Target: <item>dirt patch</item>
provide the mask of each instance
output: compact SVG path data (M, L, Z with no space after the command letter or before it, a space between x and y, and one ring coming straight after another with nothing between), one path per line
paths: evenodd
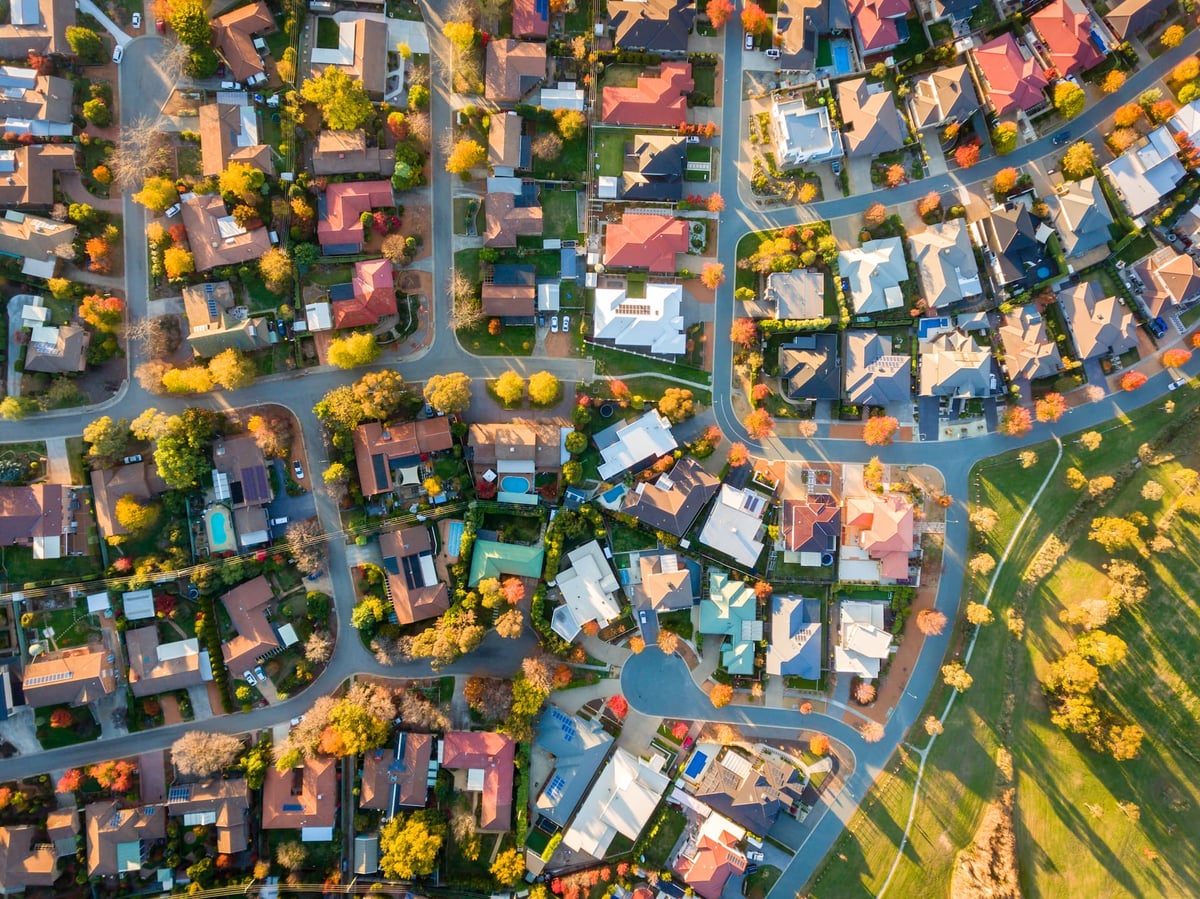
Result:
M1019 886L1016 858L1016 840L1012 814L1015 791L1011 786L1001 793L999 800L988 805L971 846L961 852L956 860L951 885L951 895L958 899L1019 899L1022 894Z
M556 333L546 332L543 338L543 345L546 356L554 358L570 358L574 356L572 334L562 332Z

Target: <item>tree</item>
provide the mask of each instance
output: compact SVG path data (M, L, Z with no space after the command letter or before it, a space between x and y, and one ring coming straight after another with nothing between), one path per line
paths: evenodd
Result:
M1168 350L1163 353L1161 357L1161 361L1164 367L1171 368L1177 368L1186 364L1191 358L1192 354L1190 350L1181 347L1177 347Z
M691 389L671 387L665 390L658 403L658 411L675 426L691 418L695 413L695 401Z
M1093 519L1088 537L1110 552L1123 547L1134 545L1138 539L1139 533L1137 527L1126 519L1111 517L1098 517Z
M700 280L703 285L709 289L716 290L725 280L724 267L722 264L709 262L704 264L700 276Z
M1105 94L1112 94L1116 93L1124 86L1127 77L1125 73L1118 69L1111 69L1105 76L1101 83L1101 88Z
M1170 49L1180 46L1186 34L1182 25L1175 24L1169 27L1165 30L1160 37L1160 42L1163 47Z
M1013 167L1007 167L997 172L993 181L993 191L998 195L1006 196L1016 187L1019 177L1019 173L1017 169Z
M862 705L868 705L875 700L877 693L877 688L872 684L864 682L859 682L854 689L854 697L857 702Z
M752 318L737 318L732 323L730 335L730 340L737 345L748 348L758 340L758 327Z
M881 741L885 734L885 726L877 722L872 721L864 724L860 730L861 735L864 742L872 744Z
M1064 155L1062 162L1062 170L1065 175L1071 178L1080 179L1087 177L1095 170L1096 162L1095 151L1092 145L1086 141L1078 141L1070 146Z
M1117 635L1108 633L1101 630L1094 630L1082 635L1077 639L1075 650L1099 667L1110 667L1120 663L1126 658L1128 651L1127 643Z
M430 102L430 92L428 87L422 84L413 83L410 87L408 93L408 104L411 109L424 109L428 107Z
M980 145L976 142L961 145L954 151L954 158L956 162L960 167L965 169L973 166L979 161L980 153Z
M92 124L102 128L111 124L112 118L111 111L102 98L93 98L83 103L81 111L85 119Z
M516 639L521 635L524 625L524 614L518 609L510 609L497 617L495 621L495 628L499 636L510 639Z
M59 708L52 711L49 721L51 727L57 729L64 729L74 726L74 717L68 708Z
M307 858L307 851L303 843L294 840L277 845L276 851L276 862L282 867L290 871L295 871L303 867Z
M446 161L445 166L446 171L456 174L465 175L472 169L480 167L487 161L487 149L476 141L468 138L462 138L455 143Z
M1099 683L1099 669L1077 651L1073 650L1051 663L1043 680L1044 687L1052 692L1085 694L1092 692Z
M899 428L899 424L896 418L888 416L876 415L870 417L864 427L863 436L864 442L870 446L885 446L891 444L893 436Z
M731 19L734 11L734 7L730 0L709 0L705 8L705 12L714 29L719 30Z
M158 521L162 508L156 503L143 504L131 494L125 494L118 499L115 505L115 516L119 524L126 530L134 535L142 535L149 532Z
M305 642L304 651L305 659L314 664L320 664L328 661L332 654L333 644L329 637L321 631L313 631Z
M733 695L733 689L731 685L718 683L714 685L710 692L710 700L714 708L720 708L726 706L732 701Z
M887 207L877 201L866 208L864 212L864 223L869 227L876 227L883 224L887 218Z
M321 570L325 562L324 536L319 525L314 519L290 523L286 532L288 551L295 560L295 567L305 575L315 574Z
M732 468L737 468L746 464L749 460L749 452L744 443L736 442L730 445L727 457L727 464Z
M198 483L201 476L211 471L209 445L215 435L216 416L204 409L187 409L179 415L165 417L156 440L155 461L160 475L169 488L176 489L188 489ZM140 437L136 419L131 425L135 435Z
M254 361L237 349L228 348L209 360L208 369L214 383L228 390L242 389L255 382L257 370Z
M210 46L212 39L211 19L202 0L172 0L168 20L172 29L182 43L193 49Z
M929 216L941 209L941 199L940 194L936 191L930 191L919 200L917 206L918 214L923 217Z
M996 562L993 556L987 553L979 553L972 557L969 563L969 568L974 574L986 575L992 572L996 566Z
M744 418L742 423L750 439L758 441L766 439L774 434L775 426L774 420L765 409L760 408L752 411Z
M189 731L174 742L171 748L171 759L177 773L183 776L201 779L212 777L233 766L244 747L242 740L236 736L217 732Z
M327 127L333 130L354 130L359 128L374 116L374 108L360 80L352 78L341 69L328 65L320 75L309 75L302 83L300 94L304 100L317 106Z
M1016 149L1018 137L1017 125L1013 122L1000 122L992 132L993 145L998 155L1002 156L1007 155Z
M944 630L947 620L945 615L935 609L923 609L918 614L916 620L918 630L925 636L936 636L941 634Z
M430 658L433 670L439 670L477 647L485 635L485 628L477 623L474 611L470 609L450 609L426 629L415 636L404 638L403 647L409 658Z
M295 266L286 249L279 247L271 247L259 260L259 270L264 280L266 288L276 294L282 295L288 293L296 274Z
M660 629L657 641L657 645L662 652L667 655L672 655L677 651L679 644L679 636L672 631Z
M260 192L265 180L265 174L258 168L245 162L231 161L218 176L218 184L220 192L228 197L245 202L257 201L261 196Z
M828 737L823 734L817 734L810 739L809 746L810 751L814 756L822 757L828 754L831 749L831 743Z
M1103 744L1115 761L1124 761L1136 758L1140 752L1140 747L1145 735L1143 730L1137 725L1114 725L1107 730Z
M1143 111L1140 105L1136 103L1129 103L1118 108L1114 114L1114 123L1117 128L1129 128L1136 124L1142 117Z
M178 201L179 195L174 182L167 178L159 176L152 176L145 179L141 191L133 194L134 200L157 214L161 214L170 206Z
M386 608L383 601L380 597L368 595L363 597L352 609L351 618L351 624L355 629L367 631L373 633L378 623L382 621L386 614Z
M991 532L995 528L999 521L998 515L993 509L986 507L980 507L971 512L969 520L971 524L981 533L986 534Z
M1038 463L1038 457L1036 452L1029 450L1021 452L1018 457L1020 464L1023 469L1027 469L1032 467Z
M271 412L252 415L247 422L246 427L253 437L256 444L265 456L286 459L290 452L293 435L290 415Z
M629 649L634 654L640 654L645 648L645 639L639 636L633 636L629 642Z
M1156 481L1151 480L1146 482L1141 489L1141 497L1150 501L1157 501L1162 499L1166 491L1164 486Z
M68 769L57 782L55 788L55 793L72 793L78 791L82 784L83 777L82 772L78 769Z
M360 405L363 418L385 421L397 414L411 398L411 394L399 373L391 369L382 369L377 371L367 372L352 385L351 390L354 398Z
M1053 105L1065 119L1070 119L1079 115L1086 106L1086 95L1080 86L1071 81L1061 80L1055 86L1052 98Z
M1089 494L1094 498L1098 498L1106 494L1114 488L1116 483L1115 479L1111 476L1105 475L1101 475L1087 481L1087 486Z
M490 872L498 882L506 886L514 886L520 882L526 873L525 856L523 850L516 848L510 848L499 853L490 867Z
M65 29L65 38L73 53L79 58L82 63L100 63L104 58L104 45L96 31L82 26L70 26Z
M507 718L511 711L513 697L511 682L504 680L481 677L469 677L463 689L463 695L469 706L489 721L499 721Z
M22 420L31 412L38 408L37 401L30 397L20 397L6 396L0 403L0 417L10 421Z
M1022 437L1032 429L1032 417L1028 408L1021 406L1009 406L1001 416L997 429L1000 434L1013 437Z
M884 174L885 182L888 188L895 188L905 183L908 179L908 172L902 164L896 163L889 166Z
M163 254L163 265L168 280L173 281L180 279L185 275L195 271L195 263L193 253L180 246L176 245L166 249Z
M501 374L492 385L492 390L505 406L512 406L523 398L525 390L525 380L514 371L510 370Z
M344 337L336 338L330 342L327 352L328 361L343 370L370 364L378 359L381 351L374 334L367 332L356 332Z
M589 439L586 433L578 430L573 430L567 436L565 440L565 447L570 454L575 455L581 455L587 448L589 443Z
M449 21L443 27L443 33L451 42L459 53L464 53L472 49L478 37L477 31L469 22L457 21Z
M990 608L980 603L970 602L967 607L966 616L969 623L975 626L982 626L990 624L994 621L994 614Z
M1038 422L1058 422L1066 412L1066 399L1060 394L1055 392L1047 394L1035 402L1035 415Z
M115 423L111 417L105 415L95 419L84 428L82 436L85 442L90 444L88 454L91 458L106 459L115 459L123 456L131 436L128 419L120 419Z
M89 294L80 301L79 316L96 330L105 333L117 333L124 320L125 305L124 301L117 297L97 294Z
M764 35L771 29L771 20L762 8L751 0L742 7L741 20L744 31L756 37Z
M958 662L951 662L941 667L943 679L946 684L959 692L965 692L973 683L973 677L967 672L962 664Z
M1128 371L1122 377L1120 383L1121 388L1127 392L1131 392L1138 389L1147 382L1147 376L1141 372L1137 371Z
M462 372L454 372L441 375L434 375L426 383L423 393L426 402L439 412L450 414L464 411L471 404L471 378Z
M543 132L533 139L531 146L531 152L534 158L549 161L555 161L561 157L564 146L562 139L556 134L552 132Z
M617 694L608 699L606 705L611 714L618 720L624 720L628 713L629 708L628 703L623 695Z
M561 394L561 386L558 378L548 371L541 371L530 376L528 383L528 391L531 401L537 406L549 406L556 402Z
M566 141L573 141L583 137L586 133L587 119L583 113L577 110L561 109L554 111L554 118L559 135Z
M212 379L206 367L197 365L186 368L168 370L164 374L162 380L163 387L170 393L182 394L207 392L213 388Z

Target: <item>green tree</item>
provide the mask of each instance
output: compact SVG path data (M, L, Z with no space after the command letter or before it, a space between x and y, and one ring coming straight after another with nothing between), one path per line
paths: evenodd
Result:
M172 29L182 43L194 50L210 47L212 42L212 30L211 19L203 0L172 0L169 21Z
M1002 122L993 130L992 137L994 146L998 155L1006 155L1016 149L1018 133L1017 124L1010 122Z
M265 175L260 169L247 163L236 161L231 161L218 177L218 185L222 194L244 202L256 202L261 196L260 192L265 180Z
M208 368L210 376L215 384L229 390L234 390L246 387L255 382L257 370L255 363L251 358L237 349L230 348L223 351L209 361Z
M414 84L410 86L408 94L408 103L410 108L419 110L428 107L430 100L430 93L427 86L420 84Z
M82 106L82 114L87 121L99 127L106 127L111 124L112 118L111 111L106 103L101 98L95 98L85 102Z
M123 456L131 437L128 420L122 418L115 422L108 416L100 416L85 426L82 437L89 445L89 457L104 459L113 459Z
M161 507L155 503L144 504L131 494L125 494L118 499L115 506L115 515L119 524L133 535L139 536L148 532L158 523Z
M211 470L209 448L216 431L216 416L207 410L190 408L167 420L160 435L156 438L155 461L160 475L168 487L179 490L189 489L197 485L201 477Z
M343 755L356 755L381 746L386 742L390 731L391 719L381 719L371 713L369 709L345 698L335 705L330 715L330 726L340 740L340 747Z
M528 384L528 390L531 401L537 405L546 406L553 404L559 397L561 390L561 386L558 378L548 371L541 371L530 376Z
M343 385L330 391L314 406L313 411L331 430L343 433L353 431L364 418L361 400L357 398L351 385Z
M382 599L376 596L366 596L352 609L351 622L352 626L359 630L373 631L376 625L383 620L386 614L386 608Z
M134 200L156 213L160 214L179 200L179 194L175 184L171 179L159 176L151 176L144 181L142 190L132 195Z
M100 63L104 58L104 46L97 32L89 28L81 26L70 26L65 29L65 37L73 53L84 63Z
M574 486L581 482L583 477L583 471L582 464L574 460L565 463L562 467L562 473L564 480L568 486Z
M444 841L445 827L437 820L435 811L422 811L413 813L407 817L399 815L388 821L380 831L380 869L387 877L404 880L409 880L432 873L438 853Z
M439 412L450 414L464 411L469 407L472 399L471 388L471 378L461 371L432 376L426 383L423 393L426 402Z
M1065 119L1070 119L1076 117L1082 112L1086 105L1086 96L1081 87L1072 82L1063 80L1057 83L1053 92L1053 105Z
M361 405L363 418L386 420L396 415L412 396L400 374L391 368L365 373L352 387L353 394Z
M517 848L510 848L498 854L489 870L498 882L506 886L515 886L524 877L526 870L524 852Z
M307 78L299 91L305 101L312 103L320 109L325 124L332 130L355 130L365 124L374 114L374 108L360 81L352 78L339 68L328 66L320 75Z
M573 430L567 436L565 442L565 447L570 454L574 455L578 455L586 451L589 441L587 434L577 430Z
M521 400L525 391L525 380L514 371L509 370L501 374L493 384L493 390L497 397L507 406L513 405Z
M369 364L378 359L381 351L374 335L368 332L357 332L344 337L334 339L329 345L327 354L329 362L342 369L348 369Z

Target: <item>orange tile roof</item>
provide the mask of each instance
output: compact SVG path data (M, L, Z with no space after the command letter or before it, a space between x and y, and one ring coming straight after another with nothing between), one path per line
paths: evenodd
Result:
M395 201L391 181L343 182L329 185L325 193L326 217L318 223L318 235L321 246L345 244L362 245L364 234L360 218L363 212L382 207L394 207Z
M661 65L657 74L643 74L638 77L636 87L604 87L602 93L602 122L616 124L673 127L686 120L686 97L695 87L690 62L668 62Z
M687 221L669 216L656 215L626 214L620 223L608 224L605 241L605 265L618 268L647 269L651 272L662 273L675 273L675 255L687 252L689 244Z
M354 294L353 298L333 301L332 306L334 328L375 327L381 318L397 313L392 263L386 259L358 261L355 265L352 283Z
M452 732L446 734L443 743L443 767L452 770L482 770L483 774L479 830L497 832L507 831L511 825L514 774L515 744L508 736L493 732Z
M1074 74L1097 65L1104 59L1091 40L1092 22L1088 9L1081 0L1054 0L1049 4L1029 17L1042 40L1049 50L1052 62L1061 75Z
M263 786L262 829L297 829L307 827L332 827L335 823L339 801L337 782L336 760L332 758L307 759L302 766L282 773L270 766Z

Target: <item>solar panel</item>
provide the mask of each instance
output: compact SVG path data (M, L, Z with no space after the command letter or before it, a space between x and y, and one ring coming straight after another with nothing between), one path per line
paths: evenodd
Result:
M573 742L577 732L575 721L572 717L566 714L556 707L551 707L551 715L553 719L559 726L561 730L562 736L565 742Z
M241 480L244 497L247 502L259 502L267 500L270 496L265 468L264 466L254 466L241 471Z
M558 801L561 797L566 785L565 780L560 776L556 774L551 780L546 788L546 794L552 801Z
M122 815L120 811L116 811L111 817L109 823L109 828L116 828L120 827L122 819Z
M170 787L168 794L168 802L175 802L186 801L190 799L190 785Z
M304 809L303 805L291 803L286 803L282 805L282 810L285 812L302 812Z
M59 682L71 679L74 675L74 670L67 670L44 675L38 675L31 678L27 678L24 683L26 687Z

